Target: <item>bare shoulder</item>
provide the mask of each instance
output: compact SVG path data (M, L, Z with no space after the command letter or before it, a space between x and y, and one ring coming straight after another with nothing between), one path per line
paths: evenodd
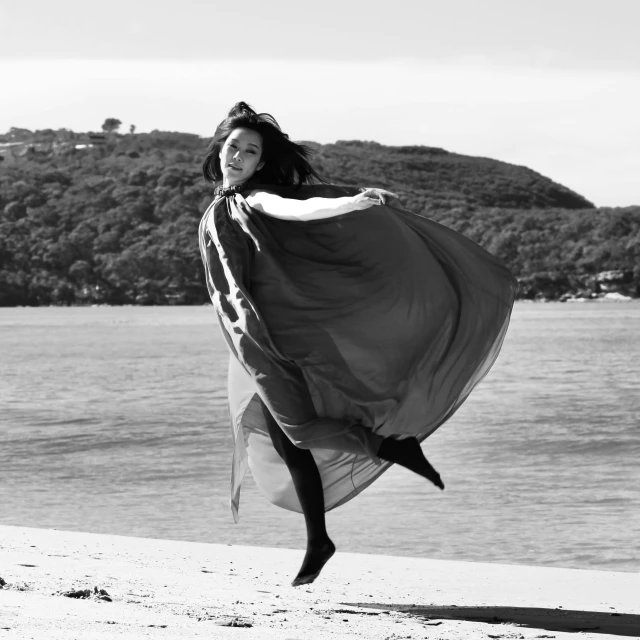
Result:
M267 215L271 215L276 217L280 217L286 213L283 209L286 205L286 201L276 194L270 191L261 188L252 190L245 198L247 204L252 208Z
M245 196L247 203L252 207L272 201L280 198L276 194L263 188L259 188L253 190Z

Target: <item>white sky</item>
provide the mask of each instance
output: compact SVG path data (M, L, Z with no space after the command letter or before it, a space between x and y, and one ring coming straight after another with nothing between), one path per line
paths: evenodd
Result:
M289 0L229 2L183 0L179 3L145 0L97 5L78 0L22 0L0 10L0 74L4 91L0 104L0 132L12 127L98 130L106 117L116 117L142 131L173 130L210 135L233 102L244 99L260 111L271 111L291 138L327 142L343 139L373 140L386 144L421 144L523 164L577 191L601 206L640 205L640 0L470 0L404 1L329 0L316 4Z

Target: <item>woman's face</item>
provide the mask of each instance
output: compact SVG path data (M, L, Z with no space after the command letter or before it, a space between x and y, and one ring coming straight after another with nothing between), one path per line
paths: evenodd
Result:
M220 163L224 186L230 186L244 182L249 178L265 164L261 160L263 148L261 135L251 129L237 128L227 138L220 152Z

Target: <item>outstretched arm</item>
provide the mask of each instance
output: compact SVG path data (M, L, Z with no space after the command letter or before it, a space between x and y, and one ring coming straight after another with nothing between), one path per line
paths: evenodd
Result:
M266 191L256 190L246 197L248 205L266 215L285 220L298 221L309 221L335 217L349 212L366 209L372 206L385 203L386 198L398 197L394 194L383 189L367 189L353 196L334 198L326 198L316 197L305 200L287 199Z

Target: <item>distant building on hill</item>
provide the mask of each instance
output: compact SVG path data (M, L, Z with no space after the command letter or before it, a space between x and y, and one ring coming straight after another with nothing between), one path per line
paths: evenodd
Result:
M91 132L87 134L89 144L95 146L102 145L106 144L107 140L106 134L96 133L91 133Z

